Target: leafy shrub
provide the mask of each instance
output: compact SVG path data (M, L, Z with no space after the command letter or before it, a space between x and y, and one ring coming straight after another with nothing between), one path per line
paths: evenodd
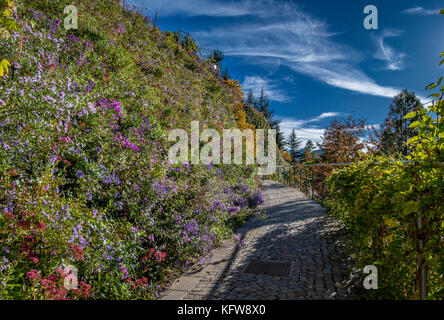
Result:
M444 222L444 177L442 163L444 159L444 129L443 125L444 105L442 98L444 93L443 77L436 82L428 85L426 89L439 89L439 93L431 94L439 100L428 108L418 107L405 118L420 118L409 125L417 134L407 142L412 151L410 156L399 160L387 157L368 157L366 160L332 173L328 180L330 191L330 198L328 205L332 213L344 221L349 228L355 250L357 266L361 269L366 265L375 265L378 269L379 289L373 293L380 298L419 298L419 281L418 264L424 265L427 271L428 298L442 298L444 294Z
M379 157L353 164L345 169L333 172L328 181L331 188L328 208L348 226L353 244L357 266L361 269L366 265L375 265L378 269L378 289L374 292L381 298L400 299L417 297L417 244L418 236L424 237L424 253L426 257L428 272L428 288L431 296L439 291L442 285L442 273L440 269L443 245L442 241L443 227L442 223L443 211L442 206L444 181L441 169L427 169L417 176L418 166L394 161L394 159ZM416 228L417 214L421 207L424 214L424 228L420 236Z

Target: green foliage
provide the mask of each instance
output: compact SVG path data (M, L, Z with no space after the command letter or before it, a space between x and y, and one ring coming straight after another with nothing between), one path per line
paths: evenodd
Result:
M224 55L223 52L217 49L211 53L209 57L211 62L217 65L219 65L222 61L224 59Z
M309 163L313 163L314 161L314 157L316 156L316 152L315 151L316 147L314 143L309 139L306 143L302 156L304 162Z
M16 3L10 0L2 0L0 3L0 28L4 28L8 30L9 31L18 30L18 26L17 23L13 17L13 13L16 9Z
M10 32L15 31L18 29L17 23L13 17L13 13L15 10L15 3L10 0L0 0L0 39L5 38L9 38ZM8 60L4 59L0 59L0 77L2 77L9 72L8 67L12 65Z
M434 162L440 162L444 161L444 124L443 120L444 112L444 100L443 102L444 92L443 77L441 77L436 81L426 86L426 90L435 90L439 92L430 94L429 97L437 98L432 105L425 108L421 108L406 115L404 119L418 119L411 123L409 127L417 134L406 143L412 148L412 156L407 158L417 161ZM440 55L444 57L444 52Z
M255 98L251 89L245 98L245 104L254 108L263 115L263 116L267 121L270 128L276 130L276 144L281 151L285 145L285 139L283 134L280 129L280 121L273 118L274 116L274 111L270 107L270 100L265 92L264 88L261 88L261 92L257 98Z
M395 162L393 158L375 157L352 165L344 169L333 172L328 181L331 194L328 206L332 213L344 221L350 232L355 255L356 266L361 269L366 265L375 265L378 269L379 289L373 293L379 298L398 299L410 299L418 297L416 272L417 264L416 255L418 233L416 227L418 209L422 208L424 215L424 227L421 234L425 242L424 249L428 271L428 286L430 298L442 288L442 251L443 245L441 236L444 232L442 203L444 195L444 181L441 169L422 170L418 175L418 165Z
M11 65L8 60L4 59L1 61L0 62L0 77L3 77L3 75L8 73L8 67L11 66Z
M417 272L419 255L423 254L423 262L427 269L428 298L442 298L444 278L444 218L444 176L442 164L444 157L443 147L444 143L443 102L444 86L439 88L442 82L441 77L437 82L428 85L427 89L439 89L439 93L430 95L439 99L434 104L425 108L419 108L406 114L404 119L417 119L409 125L414 131L414 136L409 139L407 143L411 151L402 163L394 158L369 156L366 160L332 173L328 180L330 195L328 206L332 213L343 220L349 229L354 249L357 267L361 269L366 265L375 265L378 269L379 288L372 293L379 298L410 299L419 297L418 286L419 280ZM418 214L422 221L422 228L418 227ZM423 241L423 253L421 253L419 241Z
M287 149L292 159L295 160L301 157L302 155L300 151L301 145L301 139L297 137L294 128L291 133L287 142L286 143Z
M413 116L413 111L421 108L421 102L414 93L404 89L402 92L395 96L389 110L388 116L385 120L381 132L380 151L387 155L394 155L399 154L406 155L410 152L406 143L414 134L414 130L408 125L419 119L415 116ZM406 118L407 113L411 117Z
M192 38L191 38L189 34L188 34L184 37L183 44L184 48L188 51L190 52L197 53L197 48L196 44Z

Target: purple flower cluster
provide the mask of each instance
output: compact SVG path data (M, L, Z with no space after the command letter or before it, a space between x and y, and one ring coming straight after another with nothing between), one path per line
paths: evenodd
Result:
M114 116L114 120L116 121L120 120L123 116L122 114L121 103L112 99L100 98L96 103L96 108L98 109L102 109L104 115L107 110L111 110L112 111Z
M252 208L256 207L262 204L263 204L264 200L263 193L261 189L258 189L252 196L249 200L249 207Z
M127 148L137 152L140 152L140 148L131 142L126 138L124 137L120 131L117 132L115 137L118 142L119 143L125 148Z

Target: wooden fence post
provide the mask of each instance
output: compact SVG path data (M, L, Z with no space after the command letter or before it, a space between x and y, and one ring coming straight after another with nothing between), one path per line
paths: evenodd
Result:
M322 170L321 175L322 173L321 180L322 185L321 196L321 201L322 205L324 205L325 193L325 174L324 169L322 166Z
M299 170L299 188L301 192L302 190L302 165L300 165Z
M314 171L314 167L312 167L312 172L311 187L312 198L314 201L314 187L315 179L314 181L315 176Z
M287 176L288 181L288 185L291 186L291 166L289 166L288 169L288 178Z

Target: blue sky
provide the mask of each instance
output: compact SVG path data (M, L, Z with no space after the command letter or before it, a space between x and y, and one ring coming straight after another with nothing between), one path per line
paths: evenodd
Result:
M282 123L281 127L286 135L293 128L303 140L311 139L318 142L325 127L333 118L351 114L355 117L364 118L372 125L380 125L386 116L392 96L404 88L414 91L425 103L428 93L423 89L427 84L437 79L442 73L437 64L439 55L444 49L442 30L444 26L444 16L436 14L444 5L441 0L413 1L338 0L334 1L320 0L167 0L131 0L127 2L144 9L145 13L153 17L158 10L160 29L189 32L206 53L214 49L221 49L225 55L223 66L228 68L231 77L240 81L245 91L251 89L257 94L263 86L271 100L271 106ZM375 5L378 10L378 30L365 30L363 23L366 16L363 12L366 5Z

